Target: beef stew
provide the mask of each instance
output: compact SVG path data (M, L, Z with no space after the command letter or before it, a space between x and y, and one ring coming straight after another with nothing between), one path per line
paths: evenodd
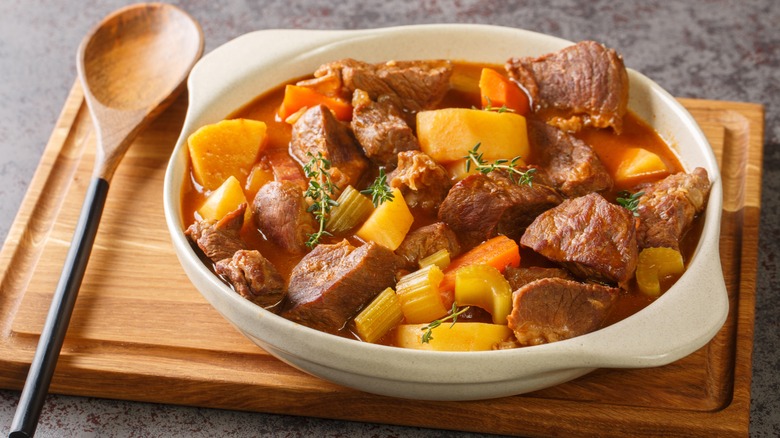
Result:
M583 330L534 340L531 344L556 341L592 331L636 312L654 300L633 277L639 250L635 235L647 221L664 226L665 215L646 203L643 193L662 192L665 178L680 179L685 171L668 144L625 108L627 83L618 72L607 93L616 103L607 118L602 112L583 114L578 103L554 108L532 98L525 115L502 104L499 95L482 105L483 90L476 86L479 72L498 67L450 61L392 62L374 65L344 59L321 67L312 78L292 81L298 87L308 87L327 99L355 104L353 114L341 115L327 104L304 105L292 112L283 85L265 94L231 117L264 121L268 127L254 167L241 180L251 217L239 231L241 246L231 239L235 248L256 250L285 279L286 298L267 307L283 316L316 329L359 339L364 338L351 321L356 315L375 310L372 300L387 290L413 283L409 293L398 294L387 332L378 342L394 345L434 344L436 340L424 340L431 326L448 321L459 325L474 324L475 332L491 322L501 305L514 304L508 339L505 330L495 331L503 337L487 344L495 348L530 344L520 342L520 302L538 302L549 291L573 297L596 292L602 299L597 317L583 316L572 305L570 319L596 321ZM450 108L522 117L528 153L491 155L490 144L474 144L454 155L464 160L434 160L409 139L409 132L420 133L418 113ZM547 226L533 226L559 205L583 202L597 206L601 223L613 224L613 217L621 217L619 235L628 237L599 263L603 266L620 265L614 269L594 269L589 265L556 257L561 248L546 254L531 242L553 240L556 217L549 218ZM394 248L360 237L367 223L359 221L347 232L329 233L325 223L344 188L367 189L387 171L386 188L397 188L395 197L375 207L371 215L379 215L390 205L404 203L410 222ZM674 223L677 249L687 261L698 238L695 232L710 183L705 173L696 202L675 201L686 217ZM548 64L558 58L552 56L543 60L512 60L507 66L508 84L540 99L539 89L567 79L548 80L529 66L523 74L534 79L532 86L518 79L517 65ZM203 218L198 209L215 192L202 189L194 178L183 194L183 216L193 219L192 229L214 229L215 218ZM443 226L455 232L456 244L435 244L436 251L408 254L423 229ZM533 282L512 289L512 269L561 268L569 279L545 281L533 288ZM387 127L402 133L403 145L380 144L396 137L390 132L355 132L383 126L384 122L365 118L360 112L388 115ZM474 265L492 266L499 275L469 276L466 270L454 270L456 257L470 258ZM261 200L281 180L296 202L293 207ZM403 309L412 301L429 304L424 322L411 323ZM606 57L586 56L584 62L608 63L607 69L623 68L610 51ZM402 179L406 162L413 160L428 172ZM297 239L293 247L273 230L287 227ZM642 143L620 144L625 132L641 133ZM565 106L577 123L557 123ZM320 238L311 249L299 236L318 234ZM585 208L581 218L569 218L568 223L587 223L592 217ZM333 183L334 191L309 191L313 182L321 187ZM499 236L507 236L508 245L487 245ZM678 273L660 279L665 291ZM644 150L645 155L621 154L620 149ZM234 216L243 216L247 207L238 202ZM237 291L242 290L228 275L222 277ZM602 246L605 240L585 238L580 240ZM526 316L529 322L546 320L544 315ZM269 225L257 223L263 216L273 216ZM410 333L420 338L412 342L400 338ZM498 249L487 257L479 251L485 248ZM591 43L582 43L586 54L594 51ZM193 243L204 251L199 238L192 234ZM210 258L217 267L230 262ZM287 117L281 118L280 106L287 106ZM578 87L590 79L575 77ZM400 280L415 273L415 281ZM534 290L523 299L521 290ZM577 251L588 256L587 245ZM510 294L501 295L505 282ZM581 177L583 167L592 173ZM309 166L320 163L313 173ZM540 200L525 204L527 198Z

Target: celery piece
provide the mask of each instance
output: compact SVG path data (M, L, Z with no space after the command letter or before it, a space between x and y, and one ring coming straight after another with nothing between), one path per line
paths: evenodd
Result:
M460 306L471 305L479 307L491 313L493 324L506 324L508 316L512 309L512 291L508 282L497 268L493 266L478 264L462 267L456 272L455 287L455 300Z
M396 292L401 303L401 308L407 323L413 324L429 322L446 315L448 310L443 304L439 291L439 286L443 278L443 274L440 268L434 264L411 273L401 278L396 285Z
M421 269L426 267L430 265L434 265L438 266L442 270L448 267L451 260L449 251L446 249L440 249L432 254L419 260L419 266Z
M364 222L371 214L374 210L371 200L350 185L346 187L337 200L339 206L334 206L331 210L329 219L326 225L326 231L333 233L339 233L347 231Z
M375 343L403 320L403 314L401 310L401 304L398 297L392 288L386 288L366 307L354 318L355 330L362 340L371 343Z

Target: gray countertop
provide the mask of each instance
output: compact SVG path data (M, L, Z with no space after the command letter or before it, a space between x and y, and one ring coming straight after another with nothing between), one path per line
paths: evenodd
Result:
M622 52L627 66L643 72L675 96L761 103L766 109L762 203L752 380L751 437L780 436L780 317L780 277L777 272L780 261L780 102L780 5L774 0L629 1L591 0L509 2L464 0L454 2L429 0L415 2L350 0L335 2L288 0L263 2L194 0L176 2L200 21L206 37L206 52L239 35L254 30L273 28L350 29L439 22L480 23L522 28L574 40L594 39ZM82 36L112 10L131 2L120 0L90 1L33 0L25 1L0 0L0 223L0 239L4 240L76 75L75 54ZM402 436L425 437L453 436L453 432L362 423L62 396L49 396L38 429L38 436L349 436L378 437ZM18 391L0 390L0 433L7 434L19 395Z

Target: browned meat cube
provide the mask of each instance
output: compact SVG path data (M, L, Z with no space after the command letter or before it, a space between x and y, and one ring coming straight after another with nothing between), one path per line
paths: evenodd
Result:
M279 181L292 181L299 185L304 192L307 188L309 180L305 176L299 163L289 155L287 148L283 149L279 148L264 151L261 159L261 163L266 164L271 168L274 176L274 180Z
M504 171L494 171L487 174L478 174L470 175L454 185L441 205L438 214L439 220L446 223L459 236L460 242L465 248L470 248L501 233L513 239L519 237L525 229L541 213L561 203L562 197L551 187L536 183L531 186L518 184L512 181Z
M508 60L505 67L510 77L522 85L529 94L534 105L534 111L541 112L548 122L566 131L578 131L584 126L593 126L599 128L611 127L618 133L622 132L623 118L627 109L629 86L627 73L621 57L613 50L593 41L584 41L553 53L547 54L537 58L513 58Z
M339 330L380 292L395 284L395 270L397 257L394 253L380 245L371 242L355 248L345 240L336 244L322 244L317 246L296 265L291 274L288 289L288 307L282 314L285 318L316 329L333 333Z
M529 133L529 141L539 157L539 165L545 170L547 178L551 181L553 186L566 196L571 198L581 196L593 192L600 192L611 189L613 184L611 177L591 147L581 140L557 128L538 121L529 121L528 127Z
M363 173L368 167L368 161L362 153L359 146L352 136L347 125L340 123L324 105L318 105L307 110L293 125L290 151L302 164L310 161L312 156L316 157L319 153L332 164L329 172L332 181L341 191L348 185L356 186L358 181Z
M696 168L690 174L682 173L671 175L645 188L644 193L639 199L637 210L639 221L637 237L640 248L655 247L665 247L679 250L680 240L692 222L695 216L703 210L707 202L711 186L706 169Z
M215 262L223 259L232 257L235 252L246 248L246 243L240 238L240 231L243 225L247 204L241 204L236 210L227 214L220 221L197 221L188 227L184 234L195 242L205 255Z
M379 166L383 166L390 170L395 168L398 160L397 156L400 151L419 150L419 145L414 133L397 109L386 99L381 98L378 102L373 102L363 90L356 90L352 99L353 115L351 126L354 134L365 154L372 162Z
M308 205L305 201L301 187L294 181L271 181L261 187L253 201L253 210L256 225L268 240L293 253L301 253L305 251L308 236L316 231L318 227L314 217L307 211Z
M525 346L536 345L564 340L585 334L602 327L621 289L594 284L586 284L559 278L545 278L530 283L513 292L513 309L508 318L508 327L512 329L519 344Z
M518 289L523 286L534 281L546 278L560 278L570 280L575 280L567 270L559 268L548 268L532 266L533 267L514 267L510 265L506 267L504 275L513 291Z
M409 269L413 269L417 267L420 260L440 250L445 249L449 252L450 257L456 257L460 252L460 246L456 235L447 225L442 222L438 222L433 224L421 227L409 233L402 242L395 252L405 260Z
M452 66L449 61L391 61L380 64L370 64L352 59L344 59L323 65L314 73L315 79L299 82L299 85L311 87L325 93L332 93L339 83L342 89L335 95L350 96L357 89L367 92L371 100L378 101L382 96L403 113L410 125L414 123L414 114L424 109L432 109L442 100L449 88L449 80L452 73Z
M275 267L256 250L239 250L230 258L226 258L216 263L215 270L217 274L225 276L236 292L250 301L264 308L271 308L279 304L285 296L286 292L284 280Z
M446 170L425 153L418 151L406 151L398 153L398 166L387 178L391 187L400 189L404 197L405 202L411 207L419 207L426 210L434 210L438 208L452 186L451 180Z
M521 239L520 243L553 261L562 264L580 278L616 283L623 286L632 278L636 267L638 252L634 217L627 209L608 202L599 194L593 193L582 197L567 200L558 206L543 213L527 228Z

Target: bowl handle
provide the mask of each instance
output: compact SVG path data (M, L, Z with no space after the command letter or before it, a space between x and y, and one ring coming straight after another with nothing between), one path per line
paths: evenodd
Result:
M723 326L729 312L729 299L724 279L718 249L718 239L702 242L695 261L677 282L673 290L663 295L641 312L583 338L582 347L586 352L585 366L627 368L661 366L670 363L688 355L705 345Z

